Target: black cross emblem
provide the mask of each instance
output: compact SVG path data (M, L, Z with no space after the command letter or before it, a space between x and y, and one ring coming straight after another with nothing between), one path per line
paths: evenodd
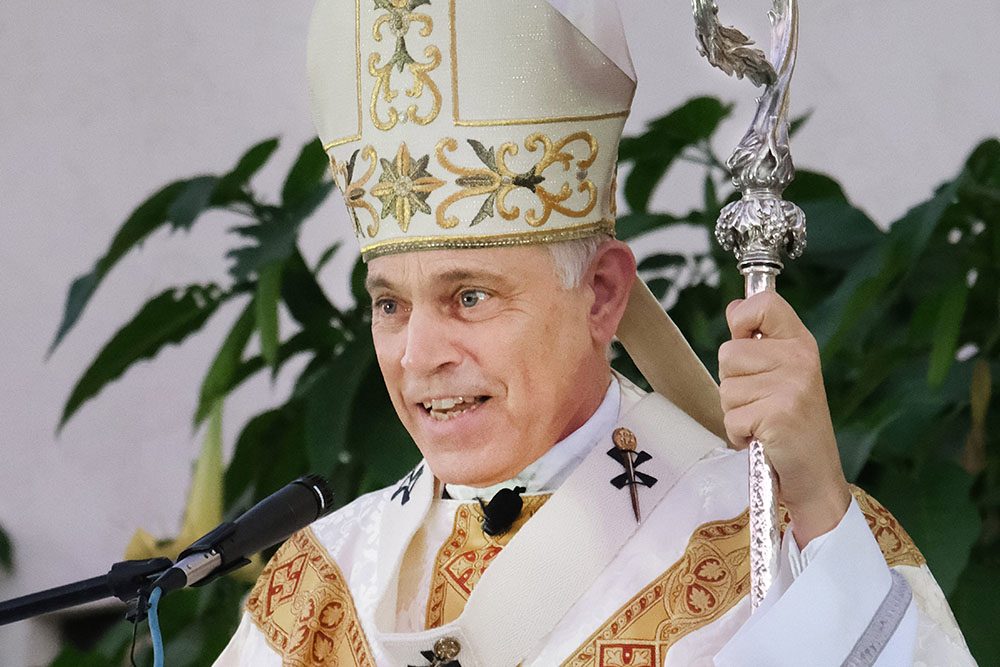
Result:
M401 505L405 505L409 501L412 490L423 471L423 464L421 464L409 473L392 495L390 500L395 500L397 496L401 496Z
M629 465L625 458L631 456L632 452L624 451L616 447L607 451L607 455L614 459L625 468L625 472L615 477L611 480L611 484L617 489L621 489L625 486L631 484L640 484L651 488L658 480L652 476L635 470L635 482L629 480ZM631 466L633 469L652 458L652 456L644 451L634 453L636 454Z
M461 667L459 661L455 660L443 660L437 656L434 651L421 651L421 655L428 661L427 665L417 666L410 665L407 667Z

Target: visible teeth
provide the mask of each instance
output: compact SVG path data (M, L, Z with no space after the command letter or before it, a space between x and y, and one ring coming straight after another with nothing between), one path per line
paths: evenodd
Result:
M474 398L466 399L460 396L454 397L435 399L421 402L425 409L429 411L430 415L439 421L443 421L461 414L469 410L477 408L480 404L478 400Z
M461 397L453 398L432 399L432 408L436 410L450 410L457 404L458 404L464 401Z

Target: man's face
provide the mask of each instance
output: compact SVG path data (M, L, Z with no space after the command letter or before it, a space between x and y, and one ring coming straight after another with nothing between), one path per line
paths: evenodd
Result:
M395 410L437 477L448 483L485 486L512 478L562 438L583 424L599 404L608 383L608 367L603 355L603 342L595 342L588 321L595 293L585 285L569 290L564 288L547 251L530 247L415 252L382 257L370 261L367 283L373 302L372 332L378 359Z

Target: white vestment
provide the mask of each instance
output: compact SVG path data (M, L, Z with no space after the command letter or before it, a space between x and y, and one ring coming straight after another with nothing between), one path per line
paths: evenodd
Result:
M506 543L487 552L488 566L471 562L483 554L461 554L459 517L475 514L475 506L462 501L463 489L448 489L458 499L442 500L440 486L423 462L398 486L363 496L293 537L274 557L252 592L239 628L216 666L340 665L497 667L739 665L975 665L943 595L913 544L887 511L859 492L838 527L799 550L786 532L779 575L762 607L751 618L748 597L746 455L732 450L659 395L645 395L626 382L615 382L593 418L512 482L527 486L526 508L538 492L554 491ZM642 523L633 517L628 485L619 488L610 481L623 474L623 464L611 456L613 427L629 428L648 457L636 469L656 482L638 486ZM477 577L459 615L425 631L435 558L447 573L466 572L439 586L464 587L469 571ZM454 663L434 663L433 647L443 638L455 639L460 649ZM877 652L877 662L851 661L866 650ZM447 562L449 539L457 549L453 567ZM903 579L909 586L905 599L898 596Z

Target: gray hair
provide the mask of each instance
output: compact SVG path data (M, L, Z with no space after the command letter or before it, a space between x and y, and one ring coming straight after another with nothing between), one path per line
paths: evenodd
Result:
M553 261L556 273L561 279L564 287L568 290L573 289L579 286L587 270L596 256L598 249L612 238L602 234L583 238L546 244L544 246L548 251Z

